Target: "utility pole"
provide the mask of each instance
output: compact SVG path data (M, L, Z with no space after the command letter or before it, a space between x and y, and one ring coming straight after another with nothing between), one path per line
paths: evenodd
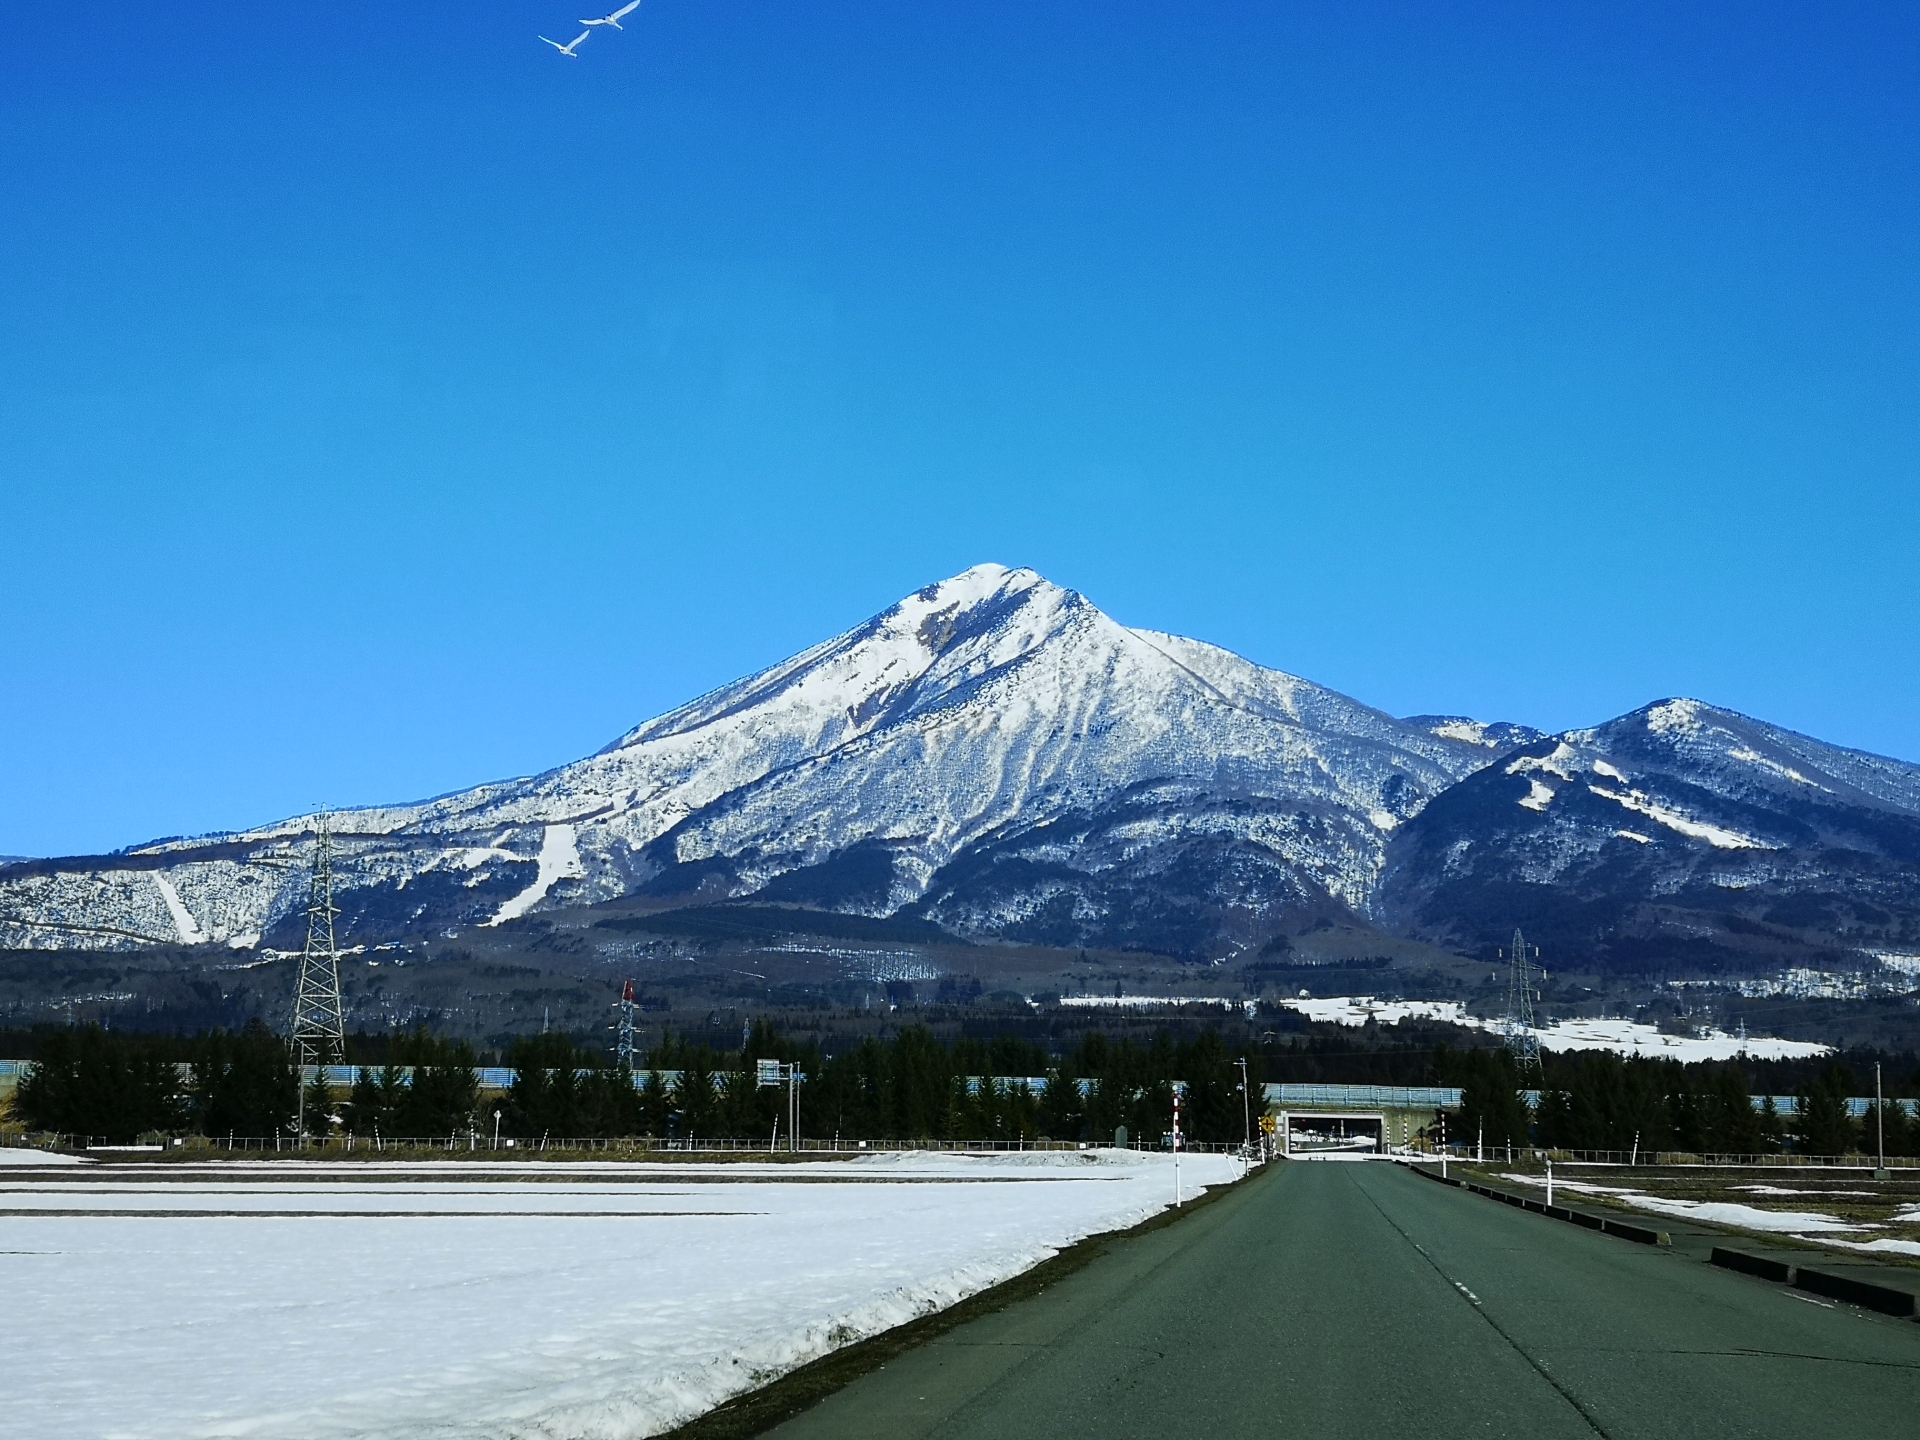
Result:
M312 856L307 938L301 959L290 1044L299 1084L295 1133L303 1138L307 1066L344 1063L344 1018L339 976L335 921L340 911L334 902L333 847L329 813L323 809L317 816Z
M1236 1062L1241 1074L1241 1088L1243 1095L1243 1116L1244 1124L1243 1159L1250 1163L1251 1148L1250 1091L1247 1059L1243 1056Z

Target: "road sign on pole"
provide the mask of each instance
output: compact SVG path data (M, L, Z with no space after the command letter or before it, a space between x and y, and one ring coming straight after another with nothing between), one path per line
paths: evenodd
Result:
M787 1120L790 1151L797 1151L798 1081L802 1076L796 1065L773 1059L758 1059L756 1063L756 1084L758 1088L776 1087L785 1083L788 1090Z

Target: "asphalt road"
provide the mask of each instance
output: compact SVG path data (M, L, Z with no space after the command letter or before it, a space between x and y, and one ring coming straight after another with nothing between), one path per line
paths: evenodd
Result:
M1920 1436L1920 1325L1818 1304L1763 1282L1489 1201L1378 1163L1285 1163L1173 1226L1130 1239L1037 1296L961 1326L861 1379L769 1433L787 1440L934 1437L1328 1437L1442 1436L1688 1437Z

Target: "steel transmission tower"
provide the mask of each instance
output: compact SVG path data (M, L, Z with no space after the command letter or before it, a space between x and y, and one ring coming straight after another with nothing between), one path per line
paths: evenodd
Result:
M313 851L307 938L301 961L290 1045L295 1066L344 1064L344 1021L335 930L338 908L334 902L333 848L329 815L323 810L317 818ZM302 1069L298 1117L300 1133L304 1135L305 1073Z
M631 1076L635 1068L636 1054L634 1020L636 1005L633 983L630 979L625 982L622 997L619 1003L619 1017L616 1052L617 1062Z
M1534 1008L1534 968L1529 957L1529 947L1520 929L1515 928L1509 953L1509 996L1503 1025L1507 1046L1523 1079L1529 1072L1538 1073L1540 1064ZM1536 956L1540 953L1535 946L1531 953Z

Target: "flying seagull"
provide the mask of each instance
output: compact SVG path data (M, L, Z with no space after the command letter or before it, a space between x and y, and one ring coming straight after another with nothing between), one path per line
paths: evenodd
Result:
M558 50L562 55L572 58L578 58L578 46L590 36L591 31L584 31L569 44L563 45L544 36L536 37Z
M618 30L624 29L618 22L638 7L642 0L630 0L627 4L605 16L597 19L586 19L579 22L586 26L610 26Z

